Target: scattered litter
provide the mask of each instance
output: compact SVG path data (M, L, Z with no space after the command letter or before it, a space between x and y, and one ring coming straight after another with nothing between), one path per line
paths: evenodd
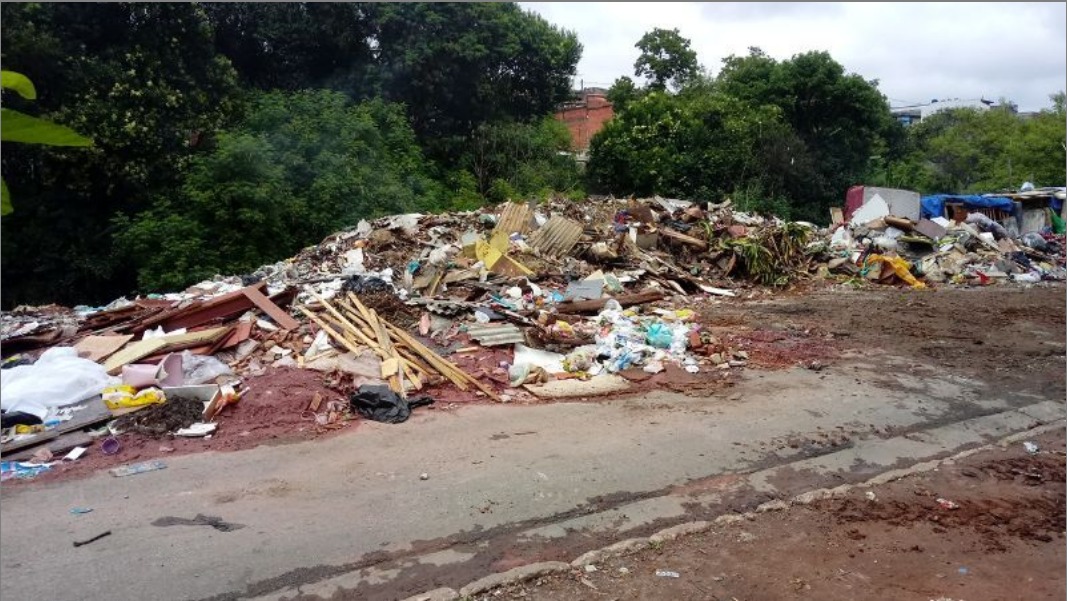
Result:
M115 436L110 436L102 441L101 446L101 451L106 455L115 455L121 450L121 442Z
M680 574L678 572L659 569L656 569L655 575L659 577L680 578Z
M68 452L61 460L71 462L78 460L89 448L82 446L77 446Z
M191 526L209 526L221 532L229 532L244 528L243 524L230 523L224 521L219 517L197 514L193 519L168 516L156 519L151 524L158 527L164 527L180 525Z
M162 460L151 461L117 467L109 470L112 475L116 477L122 477L165 469L167 466Z
M89 513L93 511L93 508L80 507L76 507L69 510L70 513L76 515Z
M1039 448L1037 444L1031 441L1024 441L1023 445L1027 453L1031 455L1037 454L1039 452Z
M424 481L429 479L429 477L428 473L421 473L419 477L420 479Z
M869 501L876 501L877 497L875 493L872 491L867 491L865 494L866 499Z
M112 535L111 531L105 531L105 532L83 541L77 541L73 542L73 546L76 547L84 546L108 536Z
M941 508L948 510L954 510L959 508L959 505L955 502L947 499L941 498L937 498L936 501Z

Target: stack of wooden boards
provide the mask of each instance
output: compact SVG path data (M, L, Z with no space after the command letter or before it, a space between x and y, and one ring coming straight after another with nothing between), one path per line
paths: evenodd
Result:
M366 347L374 351L382 360L381 374L394 392L405 397L409 388L413 390L421 390L428 379L436 374L450 381L460 389L466 391L472 386L496 401L500 401L499 396L491 389L417 340L411 335L382 318L372 309L364 305L356 294L350 292L343 296L339 295L329 302L309 288L307 292L319 305L317 314L310 306L299 306L299 310L321 328L337 343L348 350L358 354Z

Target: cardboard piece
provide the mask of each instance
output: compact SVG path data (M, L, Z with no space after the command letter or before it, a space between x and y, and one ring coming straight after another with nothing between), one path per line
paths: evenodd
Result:
M922 219L915 225L914 230L919 233L931 239L936 240L946 235L947 233L947 229L935 222L928 219Z
M131 335L91 335L84 338L73 346L77 351L79 356L93 361L98 362L108 357L116 352L129 342L135 336Z

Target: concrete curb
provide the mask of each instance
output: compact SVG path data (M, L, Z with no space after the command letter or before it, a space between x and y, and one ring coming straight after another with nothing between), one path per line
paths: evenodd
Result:
M504 572L489 575L463 587L459 591L460 597L468 597L503 585L527 580L548 574L570 571L571 567L568 563L558 562L542 562L520 566Z
M855 489L884 484L912 475L927 472L978 453L1004 447L1044 433L1063 429L1067 422L1060 420L1001 438L996 442L960 452L942 459L922 462L906 468L884 472L864 482L814 490L797 495L788 500L773 500L760 505L750 512L724 514L711 521L697 521L680 524L658 531L650 536L627 539L602 548L586 552L569 563L556 561L530 564L484 577L461 588L458 593L450 588L442 588L410 597L403 601L449 601L473 596L501 586L520 583L547 574L566 572L614 557L624 556L683 536L707 531L716 526L723 526L755 519L758 514L785 510L794 505L806 505L820 500L842 496Z

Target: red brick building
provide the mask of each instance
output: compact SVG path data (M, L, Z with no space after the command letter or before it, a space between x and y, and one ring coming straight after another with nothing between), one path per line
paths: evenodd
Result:
M572 149L577 152L583 152L588 150L591 138L603 128L604 124L614 117L613 105L606 98L603 93L590 93L583 93L583 99L578 102L566 104L555 114L555 118L563 122L567 127L571 135Z

